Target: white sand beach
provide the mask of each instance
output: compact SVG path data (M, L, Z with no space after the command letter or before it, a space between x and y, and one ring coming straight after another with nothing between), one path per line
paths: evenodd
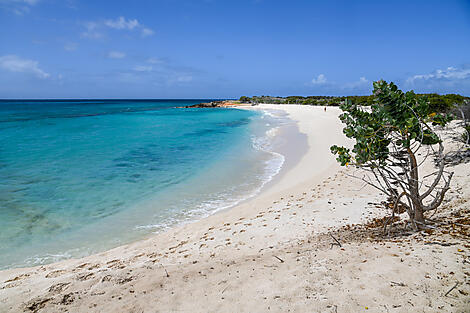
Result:
M470 165L462 163L451 168L455 173L451 191L437 216L450 216L449 227L388 239L378 238L376 230L371 230L373 218L386 216L386 212L380 202L386 200L376 191L348 175L355 169L339 167L329 148L333 144L350 144L342 132L339 108L292 105L262 105L252 109L284 110L297 124L298 130L307 141L306 150L294 157L295 162L287 160L286 165L276 178L263 189L260 195L235 207L132 244L87 257L31 268L0 271L0 312L378 312L470 312L470 239L462 232L470 226L454 221L470 215ZM279 136L285 136L284 149L294 149L296 137L281 131Z

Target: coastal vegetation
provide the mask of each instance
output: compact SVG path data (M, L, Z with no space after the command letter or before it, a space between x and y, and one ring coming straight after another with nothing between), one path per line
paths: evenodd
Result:
M370 106L374 104L374 95L370 95L366 96L289 96L285 97L263 96L255 96L251 97L243 96L238 99L242 103L258 104L262 103L281 104L295 104L308 105L331 106L339 106L349 100L353 105L364 106ZM466 97L458 94L452 94L440 95L436 93L432 93L428 94L417 94L423 97L428 101L431 110L437 112L447 112L451 110L456 106L466 105L470 104L470 97Z
M337 161L343 166L355 166L363 170L359 178L368 184L378 189L387 196L392 210L392 215L388 220L393 222L396 213L407 212L414 230L426 228L424 212L436 210L441 204L446 193L449 189L453 173L445 170L444 144L435 128L448 124L452 118L450 114L444 112L453 102L461 98L454 96L443 97L432 95L418 95L411 91L405 93L398 89L394 83L388 83L382 80L373 83L373 102L370 107L364 108L347 99L339 106L344 113L339 117L346 126L343 130L344 134L355 141L353 149L335 145L331 147L331 152L337 156ZM437 167L432 173L423 176L420 172L424 162L428 157L432 157Z

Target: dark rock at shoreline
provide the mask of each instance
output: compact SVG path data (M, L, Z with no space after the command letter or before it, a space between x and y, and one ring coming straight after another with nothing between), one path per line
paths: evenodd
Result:
M224 105L224 101L211 101L213 102L204 103L194 104L196 105L185 106L185 108L209 108L222 107L220 106Z

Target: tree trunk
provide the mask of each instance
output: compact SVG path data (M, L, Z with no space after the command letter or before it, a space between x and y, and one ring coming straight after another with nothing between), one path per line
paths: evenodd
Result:
M424 224L424 219L422 202L420 201L419 190L419 179L418 166L416 158L414 154L410 148L407 148L407 152L409 156L410 166L410 172L409 187L411 199L413 206L413 215L415 216L410 216L411 219L418 224L417 227L421 229Z
M418 226L418 230L419 229L423 228L425 222L424 220L423 209L421 206L417 206L414 211L415 211L414 221L418 223L417 228Z

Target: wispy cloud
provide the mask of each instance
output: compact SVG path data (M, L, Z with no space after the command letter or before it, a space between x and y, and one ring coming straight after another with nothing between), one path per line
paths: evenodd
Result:
M77 43L68 43L64 45L64 50L69 51L75 51L77 49L78 45Z
M129 82L150 82L155 85L162 86L186 85L195 81L197 77L201 74L200 70L190 67L173 64L171 60L166 58L148 57L150 58L143 59L140 64L137 64L128 71L123 71L119 73L119 80Z
M94 39L98 39L103 37L103 34L100 30L100 24L96 22L87 22L83 24L86 29L86 31L81 33L81 37L85 38Z
M81 38L98 39L103 37L106 29L112 29L122 31L140 31L142 37L147 37L152 36L155 32L150 28L145 26L136 19L129 19L123 16L121 16L115 19L109 19L98 21L92 21L84 23L83 25L87 30L81 33Z
M126 55L124 52L116 51L110 51L107 56L109 57L107 58L117 59L121 59L127 56Z
M148 28L143 28L141 32L142 36L142 37L146 37L151 36L155 33L152 29Z
M38 65L39 63L36 61L28 59L24 59L18 56L14 55L7 55L0 57L0 68L12 72L26 73L33 74L39 78L44 79L49 78L50 74L40 69Z
M35 5L40 1L38 0L0 0L0 8L2 8L13 12L18 15L23 15L30 12L30 8Z
M358 81L351 82L344 84L344 88L347 89L356 89L365 87L371 85L370 81L364 77L360 77Z
M470 68L463 68L449 67L443 70L439 69L433 72L426 74L419 74L408 78L407 81L408 83L413 84L418 82L435 81L445 81L450 82L454 81L456 82L468 79L470 78Z
M108 27L120 30L125 29L129 30L133 30L135 28L140 26L140 24L137 19L128 19L128 21L125 17L121 16L115 20L105 20L104 24Z
M165 62L162 59L153 57L152 58L148 58L146 61L147 63L154 64L161 64Z
M144 62L148 64L134 66L133 70L139 72L157 72L161 73L169 71L170 69L166 63L163 59L154 57L150 57L145 60L146 61Z
M349 93L353 92L358 93L363 93L369 91L371 87L371 81L364 77L359 77L357 81L344 82L340 82L332 80L327 79L326 74L320 74L304 85L315 88L318 91L330 93L346 92Z
M317 77L312 79L311 83L315 85L319 85L326 84L327 82L327 80L324 74L319 74Z

